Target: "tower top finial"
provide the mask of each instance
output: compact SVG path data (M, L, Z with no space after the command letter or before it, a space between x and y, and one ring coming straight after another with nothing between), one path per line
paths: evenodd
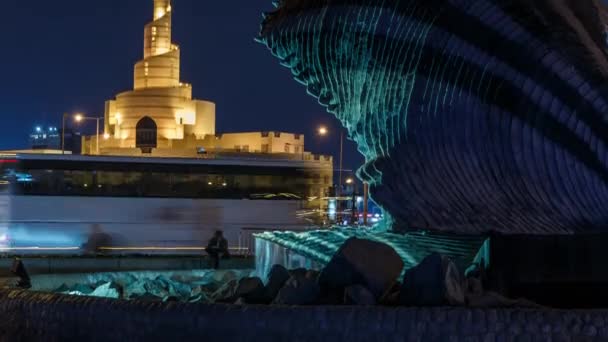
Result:
M168 13L170 13L172 9L171 4L171 0L154 0L154 20L157 20L163 17Z

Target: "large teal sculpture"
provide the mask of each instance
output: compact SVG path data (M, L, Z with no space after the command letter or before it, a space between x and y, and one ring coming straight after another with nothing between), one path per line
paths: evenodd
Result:
M494 231L509 233L570 233L608 231L608 67L606 35L606 13L600 1L589 0L284 0L276 3L276 10L265 15L259 40L267 46L320 103L339 118L366 159L366 163L359 171L360 178L370 183L373 199L390 214L392 227L399 231L427 229L471 233Z

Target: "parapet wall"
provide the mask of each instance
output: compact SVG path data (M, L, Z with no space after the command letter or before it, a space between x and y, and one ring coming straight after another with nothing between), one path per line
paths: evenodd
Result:
M548 340L565 341L608 340L608 310L588 311L571 311L504 309L414 308L356 307L303 307L237 306L133 302L38 293L26 291L0 289L0 341L33 341L96 340L111 341L188 340L243 341L505 341L511 340L532 341Z

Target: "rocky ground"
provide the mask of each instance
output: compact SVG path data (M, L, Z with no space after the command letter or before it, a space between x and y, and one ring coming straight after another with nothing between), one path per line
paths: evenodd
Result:
M113 273L101 274L96 277L91 277L88 282L83 281L70 286L64 284L57 288L53 292L72 295L134 300L157 301L169 301L190 302L211 303L223 298L225 292L235 283L249 275L252 271L236 270L229 270L211 271L196 271L191 274L183 273L136 272L130 273Z
M534 303L523 300L512 300L495 293L484 291L481 270L474 270L466 275L450 258L437 254L430 255L417 265L404 271L404 262L391 246L372 240L352 238L345 242L321 271L302 269L288 270L280 265L273 266L266 279L251 276L252 272L240 271L211 271L188 274L161 274L144 276L133 274L101 278L93 283L79 283L73 286L64 285L54 291L64 294L134 300L209 303L294 305L360 305L411 306L415 307L430 306L493 307L536 307Z

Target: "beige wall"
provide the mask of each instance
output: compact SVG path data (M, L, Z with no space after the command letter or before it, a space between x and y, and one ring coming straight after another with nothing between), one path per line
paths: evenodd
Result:
M304 135L298 134L279 132L247 132L245 133L226 133L219 135L219 139L216 144L219 150L237 150L237 146L244 152L246 146L249 152L264 153L283 153L304 154Z

